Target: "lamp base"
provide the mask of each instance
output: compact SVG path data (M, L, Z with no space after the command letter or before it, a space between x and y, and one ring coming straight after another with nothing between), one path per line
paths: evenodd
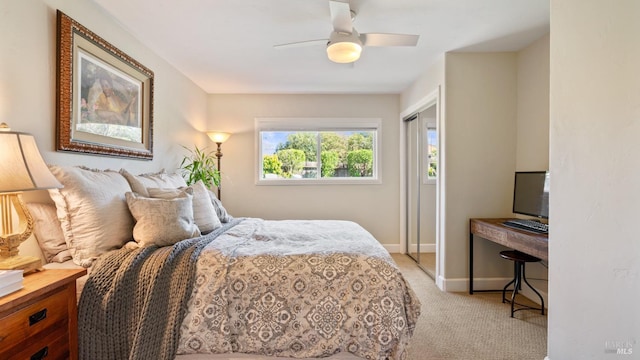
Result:
M0 260L0 269L5 270L23 270L25 273L37 270L41 268L42 264L40 259L32 256L14 256Z

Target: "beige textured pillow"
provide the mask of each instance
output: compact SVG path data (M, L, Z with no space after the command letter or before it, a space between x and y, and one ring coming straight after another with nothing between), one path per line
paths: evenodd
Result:
M209 190L207 190L209 195L210 200L212 203L219 219L222 223L227 223L233 219L233 218L227 211L224 207L221 202L214 193L213 191Z
M27 203L27 207L34 220L34 234L47 263L54 262L63 262L72 258L65 239L61 226L60 221L58 220L56 207L54 204L38 203Z
M132 191L137 193L145 197L150 197L146 189L149 188L173 188L186 187L187 185L184 179L178 174L167 174L164 169L157 173L153 173L134 175L121 168L120 173L126 178L130 185Z
M57 214L67 245L71 251L74 262L80 266L89 267L96 258L107 251L119 248L132 238L133 220L124 198L125 193L131 191L129 184L123 176L115 171L108 170L102 171L76 167L50 166L52 174L65 186L60 189L50 189L49 193L57 207Z
M152 245L163 246L167 246L172 245L179 241L193 237L200 236L200 232L193 219L192 195L188 193L192 190L182 191L181 195L172 199L149 198L141 196L132 192L126 192L126 198L128 206L136 221L133 233L134 240L142 246L148 246Z
M216 214L215 208L210 200L207 189L202 181L199 181L186 189L193 189L193 211L194 221L202 233L207 233L221 227L222 225ZM180 189L152 188L146 188L151 198L159 198L170 199L179 196L184 191Z

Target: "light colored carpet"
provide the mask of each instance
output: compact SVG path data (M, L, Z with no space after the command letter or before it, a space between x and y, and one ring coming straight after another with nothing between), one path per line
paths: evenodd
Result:
M409 347L409 359L416 360L428 359L433 360L469 360L473 359L490 360L534 359L541 360L546 356L547 330L547 317L533 311L520 311L515 313L515 318L510 318L510 305L501 303L501 293L476 293L472 295L465 293L446 293L439 290L431 278L416 265L414 261L407 256L399 254L393 254L394 259L422 302L422 313Z
M546 356L547 328L547 318L538 312L526 311L517 311L514 318L509 318L510 305L501 303L501 293L477 293L473 295L466 293L444 293L439 290L432 279L408 256L400 254L393 254L394 259L422 302L422 312L408 350L410 360L542 360ZM198 360L205 359L228 360L273 360L274 358L260 356L239 354L218 354L216 355L195 355L179 356L177 360ZM353 355L341 353L325 360L356 359Z

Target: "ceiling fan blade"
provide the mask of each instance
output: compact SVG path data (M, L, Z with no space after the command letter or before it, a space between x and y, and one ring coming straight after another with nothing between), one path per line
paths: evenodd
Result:
M326 46L329 40L330 39L317 39L315 40L309 40L297 42L296 42L274 45L274 48L288 48L299 47L315 45L324 45Z
M364 34L360 34L360 39L364 46L416 46L420 35L398 34L374 33L366 33Z
M334 31L338 32L351 33L353 28L352 21L351 12L349 4L347 3L336 1L329 1L332 22Z

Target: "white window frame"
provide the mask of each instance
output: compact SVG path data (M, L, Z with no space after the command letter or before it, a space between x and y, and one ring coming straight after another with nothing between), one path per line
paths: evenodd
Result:
M378 118L255 118L255 132L256 156L255 167L256 171L255 178L255 184L260 185L312 185L361 184L382 184L380 152L382 132L382 121ZM373 148L373 173L371 177L363 178L354 177L304 179L262 179L262 131L291 131L310 132L333 131L374 131Z

